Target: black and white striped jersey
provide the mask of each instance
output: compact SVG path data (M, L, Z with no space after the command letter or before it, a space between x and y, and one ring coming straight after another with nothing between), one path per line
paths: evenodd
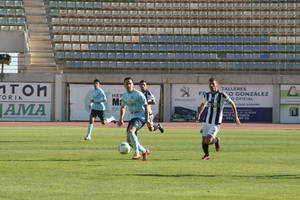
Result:
M155 98L153 94L148 90L144 90L146 91L142 91L142 92L144 95L147 101L147 103L148 103L153 100L155 100Z
M204 96L205 100L204 105L207 106L207 110L203 119L203 122L205 122L209 124L213 124L218 125L222 123L223 114L224 104L227 103L231 103L232 101L229 96L226 93L218 91L216 93L208 92L204 94Z

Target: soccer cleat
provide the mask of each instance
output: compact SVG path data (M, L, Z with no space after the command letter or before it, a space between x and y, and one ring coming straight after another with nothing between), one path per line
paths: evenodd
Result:
M86 140L91 140L91 137L87 136L83 139Z
M131 159L134 160L138 160L143 156L139 155L134 155L134 157L133 155Z
M112 117L106 119L107 123L112 123L116 124L117 122L114 116L110 116Z
M142 158L143 156L142 161L147 161L148 159L148 155L152 154L151 153L149 150L145 150L147 151L143 153L142 156Z
M220 141L221 143L220 138L216 138L218 139L218 142L215 143L215 149L218 153L221 149Z
M158 124L157 127L161 133L164 133L164 129L162 128L160 124Z
M200 159L203 160L209 160L209 156L205 155Z

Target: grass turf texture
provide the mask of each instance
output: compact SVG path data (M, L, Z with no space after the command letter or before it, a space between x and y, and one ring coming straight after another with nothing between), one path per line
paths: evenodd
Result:
M182 200L189 199L202 199L255 200L259 199L278 200L299 199L300 171L300 134L299 130L262 130L221 130L219 135L222 139L222 151L217 153L212 146L210 147L212 159L208 161L201 161L200 137L197 130L187 129L168 129L165 134L151 134L144 128L141 132L140 139L144 146L152 150L152 154L147 162L129 160L131 155L120 155L117 150L117 144L125 140L124 129L108 128L94 128L92 142L83 140L87 128L33 127L0 127L0 199L45 200L51 199L64 200L120 199L125 200L144 199Z

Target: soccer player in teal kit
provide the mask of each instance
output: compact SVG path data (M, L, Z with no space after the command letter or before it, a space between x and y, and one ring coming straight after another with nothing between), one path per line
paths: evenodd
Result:
M134 151L134 155L132 157L133 161L142 158L143 161L146 161L150 151L144 148L139 142L137 135L137 131L143 127L146 122L148 129L151 125L149 118L149 109L146 98L141 92L134 89L133 79L129 77L124 79L124 85L126 92L122 96L121 102L120 117L118 124L121 127L124 122L124 119L126 108L128 108L128 110L131 114L131 118L128 124L127 129L127 140L131 145Z
M88 132L86 138L85 136L85 140L91 140L91 137L94 123L96 118L99 117L102 124L104 125L110 122L114 122L115 124L115 119L113 116L105 119L105 108L106 110L105 104L107 101L107 99L105 93L100 87L100 81L97 79L95 79L93 83L94 83L94 90L91 91L92 97L91 102L89 106L89 107L91 110L89 121Z

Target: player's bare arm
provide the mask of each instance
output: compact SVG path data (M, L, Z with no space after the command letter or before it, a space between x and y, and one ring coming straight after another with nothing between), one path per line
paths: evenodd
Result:
M126 108L125 106L121 106L120 111L120 117L118 122L118 126L121 127L124 123L124 119Z
M202 103L200 106L198 115L196 120L199 121L200 119L200 117L206 106L206 105Z
M240 125L241 123L239 119L237 110L236 106L234 102L231 103L231 104L234 115L234 119L237 125Z

